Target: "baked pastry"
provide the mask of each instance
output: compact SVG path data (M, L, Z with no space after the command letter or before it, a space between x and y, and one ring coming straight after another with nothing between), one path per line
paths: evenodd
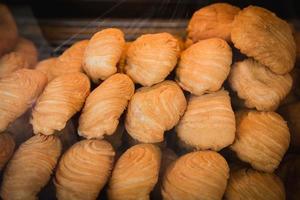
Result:
M34 68L37 70L42 72L47 76L48 80L48 82L49 82L55 78L53 74L51 73L50 68L54 67L55 69L55 66L57 59L56 57L50 57L52 58L48 58L41 61L37 63L36 67Z
M188 102L187 110L181 119L176 128L177 134L180 140L181 140L188 146L194 147L199 150L205 150L209 149L213 150L218 151L227 146L233 143L235 136L236 127L235 126L235 118L234 113L231 106L230 99L229 95L227 91L222 90L217 92L200 96L191 96Z
M36 48L32 42L26 39L22 38L20 38L16 46L13 51L13 52L5 54L0 59L0 78L6 76L11 73L17 70L23 68L34 67L37 61L37 57L38 53Z
M291 146L295 148L300 150L300 101L298 101L298 102L290 104L280 108L279 111L279 112L284 118L287 121L291 135Z
M229 168L225 159L219 154L215 152L211 151L196 151L182 156L169 166L165 174L163 179L162 194L164 200L174 199L197 200L220 200L224 194L229 176Z
M236 129L236 138L231 148L237 155L241 160L246 162L250 164L253 168L258 170L271 173L277 168L283 157L288 148L290 140L290 135L289 130L286 123L282 117L278 114L274 112L245 111L241 111L236 114L237 131Z
M3 199L16 200L24 199L29 200L33 200L38 199L37 196L40 191L47 183L50 179L51 174L56 164L61 151L61 144L59 138L53 136L35 135L20 146L8 164L4 174L3 180L1 188L1 196Z
M150 199L149 196L150 193L154 187L158 179L158 177L161 159L161 154L160 150L157 146L150 144L139 144L130 148L122 155L117 162L114 169L113 168L112 176L109 182L108 195L108 199L113 200L121 200Z
M55 184L57 193L56 195L59 200L77 200L75 199L82 200L82 199L89 200L96 200L100 191L104 186L110 175L113 166L113 162L115 153L111 145L107 142L103 140L82 140L71 147L62 157L59 163L55 176Z
M7 162L11 157L13 154L15 147L15 142L13 138L10 134L6 133L0 133L0 145L1 149L0 154L0 172L4 167Z
M291 28L288 23L278 17L270 11L260 7L254 6L248 6L241 11L236 15L232 25L231 39L235 47L248 56L253 58L270 69L273 72L277 74L285 74L291 71L294 66L296 57L296 47Z
M213 39L202 40L194 44L184 51L181 55L180 61L176 71L176 77L177 81L182 88L198 96L208 92L218 91L227 77L230 71L230 67L232 60L232 52L230 46L224 40L217 38L211 38Z
M287 95L290 91L292 86L292 77L288 74L282 75L278 75L273 73L267 68L263 65L252 59L247 59L240 62L235 63L232 67L229 78L229 82L232 89L237 92L237 94L241 99L245 100L245 106L249 108L255 108L261 111L276 110L280 103Z
M56 131L60 131L65 127L66 123L76 112L80 111L81 107L83 106L84 102L90 91L90 83L88 77L82 73L71 73L60 76L56 78L47 85L44 91L39 98L32 112L32 118L30 122L33 126L34 133L37 134L41 133L47 135L51 135Z
M240 10L240 8L231 5L226 3L215 3L204 7L195 12L189 22L187 30L188 35L187 37L195 43L200 40L217 37L217 38L221 38L229 42L230 42L230 35L233 21L235 16Z
M180 49L178 41L175 37L168 33L158 33L156 34L146 34L141 36L132 42L127 52L125 71L131 77L133 81L140 84L144 86L151 86L155 84L163 81L174 68L177 62L177 58L179 57Z
M89 139L92 138L97 138L102 139L104 135L111 135L115 132L117 127L119 123L119 118L126 108L129 101L134 93L134 84L128 76L124 74L114 74L107 79L96 88L88 97L79 120L79 126L78 131L79 135L83 136Z
M17 42L18 38L18 32L16 24L14 19L8 8L4 4L0 4L0 56L1 56L6 53L7 53L12 50L15 46Z
M186 108L186 100L182 91L176 83L172 81L165 81L150 87L144 87L138 90L133 96L128 106L127 114L125 122L125 127L130 136L139 141L145 143L151 143L162 142L164 139L164 132L173 128L178 122L181 116L183 115Z
M84 55L83 65L83 69L92 80L92 81L96 83L100 80L104 80L110 76L117 72L117 64L121 58L125 43L124 35L122 31L118 29L114 28L108 28L110 29L105 29L93 35L89 42Z
M225 198L228 200L259 200L285 200L285 191L284 186L282 182L279 177L274 174L265 173L256 171L252 169L243 168L238 170L231 171L230 177L227 188L225 194Z
M47 82L46 76L42 73L35 70L21 69L1 79L0 80L0 100L1 98L0 105L0 132L4 131L8 126L11 123L23 114L35 101L42 91Z
M116 70L120 73L125 73L126 58L128 49L132 42L126 42L123 49L121 57L118 63L118 70Z

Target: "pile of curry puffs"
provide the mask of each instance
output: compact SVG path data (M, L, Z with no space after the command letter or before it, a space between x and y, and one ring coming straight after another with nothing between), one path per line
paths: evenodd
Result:
M104 199L119 200L154 199L177 200L219 200L223 198L230 200L270 200L299 199L299 194L300 178L291 183L294 174L300 174L300 157L294 156L290 159L284 158L286 152L300 153L300 68L294 68L296 61L296 43L292 26L268 10L253 5L242 9L225 3L217 3L202 8L195 12L188 24L186 39L182 39L169 33L156 33L142 35L133 41L126 41L123 32L117 28L104 29L94 34L90 39L77 42L59 56L37 62L37 51L33 43L19 36L15 22L7 7L0 5L0 132L0 170L3 176L0 191L3 200L35 200L46 190L60 200L87 200ZM25 116L29 116L26 122L32 126L32 136L20 144L16 144L16 134L11 133L16 121ZM75 129L69 129L70 122Z

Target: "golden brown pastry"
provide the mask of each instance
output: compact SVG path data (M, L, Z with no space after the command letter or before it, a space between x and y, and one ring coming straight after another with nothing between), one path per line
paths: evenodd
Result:
M21 69L1 79L0 80L0 100L1 98L0 105L0 132L4 131L8 126L11 123L23 114L35 101L42 91L47 82L46 76L42 73L35 70Z
M228 200L285 200L285 191L284 186L282 182L279 177L274 174L265 173L256 171L252 169L242 168L244 169L235 170L231 172L230 177L227 188L225 194L225 198Z
M53 74L51 73L50 68L55 68L56 63L57 59L56 57L50 57L52 58L48 58L43 60L39 62L38 63L35 68L35 69L44 73L47 77L48 78L48 82L49 82L55 78Z
M159 33L155 34L146 34L141 36L134 41L130 46L127 52L125 71L132 78L134 82L138 83L144 86L151 86L155 84L163 81L174 68L177 62L177 58L179 57L180 49L178 41L175 37L168 33Z
M6 76L11 73L19 69L24 68L32 67L36 65L38 53L36 48L32 42L24 38L19 38L15 48L14 48L13 52L5 54L0 59L0 78Z
M35 135L20 146L8 164L4 174L3 180L1 188L1 197L5 200L34 200L38 199L37 195L41 189L45 186L50 179L51 174L56 164L61 151L61 144L59 138L53 136Z
M217 37L217 38L221 38L229 42L230 40L230 36L232 25L233 20L235 15L240 11L240 8L231 5L226 3L216 3L204 7L195 12L192 17L189 23L187 30L188 34L188 38L192 40L194 43L200 40Z
M237 156L242 160L249 163L255 169L262 171L271 173L277 168L283 157L288 148L290 140L290 135L289 130L286 123L282 117L278 114L274 112L245 111L241 111L236 114L236 122L237 124L236 137L231 149L236 152Z
M182 91L176 83L172 81L165 81L150 87L144 87L138 90L133 96L129 104L125 123L125 127L130 136L139 141L145 143L151 143L162 142L164 139L164 132L173 128L178 122L181 116L183 115L186 108L186 100Z
M117 72L117 64L121 58L122 54L125 44L124 33L120 29L114 28L108 28L110 29L105 29L93 35L89 42L84 55L83 64L83 69L92 80L92 81L96 83L100 80L104 80L110 76Z
M232 25L231 39L234 44L234 46L249 57L253 57L254 59L268 67L271 71L277 74L285 74L291 71L294 66L296 55L296 45L289 24L279 18L272 12L260 7L254 6L248 6L238 13L235 18Z
M81 199L90 200L96 200L97 197L100 191L104 186L110 175L113 166L113 162L115 153L111 145L107 142L103 140L82 140L71 147L62 157L58 165L55 177L56 193L58 200L83 200Z
M189 153L181 157L168 167L163 179L162 194L164 200L220 200L224 194L229 176L229 168L225 159L219 154L215 152L211 151L197 151L195 152Z
M128 149L118 160L112 173L112 176L109 182L108 195L108 199L113 200L134 200L138 199L149 200L149 195L156 183L158 179L158 177L161 159L161 154L160 150L157 146L150 144L138 144Z
M187 109L176 128L177 134L180 140L181 140L186 144L199 150L204 150L209 149L213 150L218 151L227 146L233 143L235 136L235 118L234 113L232 109L229 95L227 91L222 90L215 93L203 95L198 97L196 96L191 96L188 102Z
M298 102L287 105L279 109L279 113L283 116L286 121L287 119L287 121L291 135L291 146L295 148L297 149L295 150L300 150L300 101L298 101Z
M78 131L79 135L83 136L89 139L92 138L97 138L102 139L104 135L111 135L115 132L117 127L119 123L119 118L126 108L129 101L134 93L134 85L130 78L127 75L118 73L111 76L98 86L88 97L79 120L79 126Z
M6 133L0 133L0 150L1 148L0 155L0 173L1 171L7 162L11 157L13 154L15 147L15 142L13 138L10 134Z
M30 122L33 126L34 133L37 134L41 133L47 135L51 135L56 131L60 131L65 127L66 123L74 114L80 110L84 103L84 102L90 91L90 83L88 77L82 73L71 73L60 76L56 78L47 85L44 91L39 98L33 110L32 114L32 118Z
M280 75L275 74L268 69L263 65L252 59L247 59L240 62L235 63L232 68L229 78L229 82L232 89L237 92L239 98L243 99L246 107L251 108L255 108L262 111L276 110L280 103L287 95L290 91L292 86L292 78L290 74Z
M17 42L18 38L18 32L16 24L14 19L8 8L4 4L0 4L0 56L1 56L5 53L7 53L12 50Z
M219 90L227 77L230 71L230 67L232 60L232 52L230 46L224 40L217 38L210 39L204 40L198 42L194 44L184 51L181 55L180 61L176 71L176 77L177 81L182 88L196 95L201 95L208 92L213 92Z
M121 57L118 63L118 72L121 73L125 73L126 58L128 49L132 42L126 42L123 49Z

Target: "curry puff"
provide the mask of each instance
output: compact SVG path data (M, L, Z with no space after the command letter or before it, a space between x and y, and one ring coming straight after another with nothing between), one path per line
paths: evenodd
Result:
M1 171L7 162L11 157L13 154L15 147L15 142L13 138L10 134L6 133L0 133L0 149L1 147L0 156L0 173Z
M219 154L215 152L211 151L196 151L182 156L169 166L165 174L163 179L162 194L164 200L220 200L224 194L229 176L229 168L227 163L225 159Z
M158 179L160 165L161 159L161 154L160 149L156 146L152 144L138 144L128 149L119 159L116 164L112 173L112 176L109 182L108 193L108 199L113 200L134 200L138 199L149 200L150 198L149 196L155 185Z
M100 81L100 80L104 80L117 72L117 65L121 58L125 45L124 33L120 30L116 28L108 28L110 29L105 29L94 34L90 40L87 47L84 55L83 66L84 70L87 74L92 80L92 81L96 83Z
M176 71L176 77L177 81L182 88L190 92L195 95L201 95L205 93L217 91L221 88L223 83L227 77L230 71L230 66L232 62L232 52L230 47L227 42L221 39L217 38L211 38L213 39L202 40L194 44L184 51L181 55L180 61Z
M81 199L90 200L96 200L98 195L100 191L104 186L110 175L113 166L113 162L115 153L111 145L107 142L103 140L82 140L71 147L62 157L58 165L55 177L55 183L57 195L58 200L83 200Z
M251 169L242 168L242 169L235 170L231 173L227 188L225 194L225 199L228 200L285 200L285 191L284 186L280 178L273 174L261 172Z
M195 43L200 40L217 37L217 38L221 38L229 42L230 40L230 35L233 21L235 16L240 10L240 8L231 5L226 3L215 3L204 7L195 12L189 22L187 30L188 34L188 39L192 40L194 44Z
M50 178L52 172L56 164L61 152L61 143L58 137L54 136L35 135L20 146L8 164L4 174L3 180L1 188L1 197L5 200L19 200L23 199L30 200L35 200L39 198L37 196L40 191L48 182Z
M277 168L289 146L290 139L290 135L289 130L287 124L282 117L278 114L274 112L245 111L244 111L241 111L236 114L237 131L236 129L236 137L235 141L231 147L232 150L236 152L237 156L242 160L249 163L253 168L262 171L271 173Z
M124 74L114 74L98 86L88 97L79 120L79 126L78 131L79 135L83 136L89 139L92 138L97 138L102 139L106 135L112 135L116 130L119 123L119 118L126 108L129 101L134 93L134 84L128 76Z
M128 49L127 53L125 71L133 80L135 82L140 84L144 86L151 86L164 80L174 68L177 62L177 58L179 57L180 49L179 43L177 38L168 33L158 33L156 34L146 34L141 36L132 42Z
M175 82L171 81L165 81L150 87L144 87L139 89L133 96L129 104L126 118L125 123L125 127L129 135L140 142L147 143L153 143L162 142L164 139L164 132L173 128L178 122L181 116L183 115L186 108L186 100L184 95L181 89Z
M262 64L266 66L273 72L277 74L285 74L291 71L294 66L296 57L296 47L291 28L288 23L278 17L272 12L260 7L254 6L248 6L238 13L233 22L231 34L231 39L235 47L248 56L253 58Z
M230 99L229 95L227 91L222 90L215 93L202 95L203 96L191 96L188 102L187 109L176 128L177 134L180 140L188 146L194 147L199 150L205 150L209 149L218 151L227 146L233 143L235 136L235 118L234 113L231 106Z
M57 77L47 85L45 89L41 95L38 99L36 104L32 112L32 118L30 122L33 126L34 133L36 134L41 133L47 135L54 134L55 131L60 131L65 127L66 123L74 114L80 110L84 103L84 102L90 91L90 83L88 77L82 73L72 73Z
M261 111L276 110L280 103L287 95L290 91L292 87L292 78L290 74L280 75L275 74L263 65L252 59L247 59L240 62L235 63L232 68L229 78L229 82L232 89L237 92L238 97L244 100L245 106L249 108L255 108Z
M21 69L1 79L0 80L0 100L1 98L0 107L0 132L4 131L8 126L8 125L14 121L24 113L25 113L28 108L30 108L37 98L41 93L47 83L47 79L44 74L35 70Z
M24 68L32 68L36 65L37 61L38 53L34 43L24 38L19 38L15 48L14 47L13 51L4 55L0 58L0 78L6 76L11 73L19 69Z

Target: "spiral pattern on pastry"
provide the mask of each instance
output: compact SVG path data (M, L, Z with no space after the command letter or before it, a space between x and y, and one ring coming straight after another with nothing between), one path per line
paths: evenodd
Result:
M188 200L220 200L224 194L229 176L229 168L225 159L219 154L215 152L211 151L197 151L195 152L189 153L181 157L168 167L167 171L163 179L162 194L164 200L179 200L183 199Z
M78 130L79 135L83 136L89 139L92 138L98 138L102 139L106 135L111 135L115 132L117 127L119 123L119 118L126 108L129 101L134 93L134 84L128 76L124 74L114 74L107 79L90 94L87 99L81 115L79 121L79 126Z
M141 142L147 143L151 143L162 142L164 139L164 132L173 128L178 122L181 116L183 115L186 108L186 100L182 91L176 83L172 81L165 81L150 87L144 87L138 90L133 96L130 102L129 102L125 124L126 129L130 136L137 140Z
M1 98L0 105L0 132L4 131L8 126L11 123L23 114L33 104L44 88L47 82L46 76L42 73L35 70L21 69L1 79L0 80L0 100Z
M1 171L7 162L11 157L13 154L15 147L15 142L11 135L7 133L0 133L0 149L1 147L0 156L0 173Z
M50 135L54 133L55 130L60 131L65 127L66 123L74 114L80 110L84 103L84 102L90 91L90 83L88 77L82 73L72 73L60 76L56 78L47 85L44 91L41 95L37 101L32 113L32 118L30 122L33 126L34 133L36 134L41 133L46 135Z
M189 22L187 30L188 34L188 38L192 40L194 43L200 40L217 37L217 38L221 38L229 42L230 42L230 35L233 21L235 16L240 10L240 8L231 5L226 3L215 3L204 7L195 12Z
M37 195L40 191L47 183L50 179L51 174L56 164L61 151L61 144L59 138L53 136L35 135L20 146L8 164L5 171L1 188L1 197L5 200L37 200Z
M230 177L227 188L225 194L225 198L228 200L259 200L285 200L285 191L284 186L282 182L279 177L274 174L265 173L256 171L252 169L246 169L244 168L231 172Z
M193 147L199 150L203 150L210 149L218 151L227 146L233 143L235 136L235 118L234 113L232 109L229 95L227 91L222 90L215 93L203 95L198 97L196 96L191 96L188 102L187 109L176 128L177 134L180 140L181 140L189 146Z
M82 200L82 199L89 200L95 200L97 197L100 191L104 186L110 175L113 166L113 162L115 153L111 145L107 142L103 140L82 140L71 147L62 157L58 165L55 177L55 183L56 187L57 195L56 195L59 200L77 200L75 199Z
M229 82L232 89L237 92L238 96L245 101L245 106L249 108L255 108L261 111L276 110L280 103L287 95L290 91L292 86L292 78L290 74L280 75L275 74L263 65L252 59L247 59L240 62L235 63L232 68L229 78Z
M158 177L161 159L161 154L160 150L157 146L150 144L138 144L128 149L118 160L112 173L112 176L109 183L108 194L108 198L111 200L121 200L150 199L149 196L150 193L154 187L158 179Z
M140 84L144 86L151 86L155 84L163 81L174 68L177 62L177 58L179 57L180 49L178 40L169 33L158 33L156 34L146 34L141 36L131 43L128 49L127 53L125 71L132 79L135 82Z
M289 146L290 139L290 135L289 130L286 123L282 117L278 114L274 112L245 111L244 111L241 111L236 114L237 131L236 129L236 137L235 141L231 147L232 150L236 152L237 156L242 160L249 163L255 169L262 171L271 173L277 168Z
M202 40L194 44L184 51L181 55L180 61L176 71L176 77L177 81L182 88L198 96L208 92L213 92L219 90L227 77L230 71L230 67L232 60L232 52L230 46L224 40L217 38L212 38L210 39Z
M253 57L254 59L268 67L272 71L277 74L285 74L291 71L294 66L296 55L296 46L291 29L288 23L278 17L270 11L260 7L254 6L248 6L238 13L233 22L231 34L231 39L235 47L245 54L249 57Z
M119 29L115 28L108 28L110 29L105 29L93 35L89 42L84 55L83 66L84 70L87 74L92 80L92 81L97 83L100 80L104 80L110 76L117 72L117 65L122 55L123 50L125 46L125 41L123 32Z

